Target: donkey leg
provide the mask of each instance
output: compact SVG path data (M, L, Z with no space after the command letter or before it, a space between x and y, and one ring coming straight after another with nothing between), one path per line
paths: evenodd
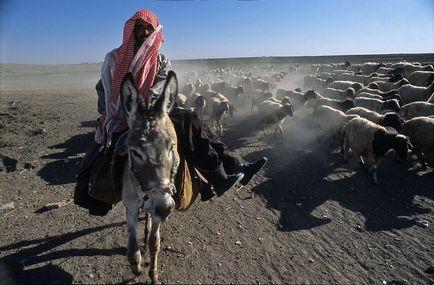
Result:
M141 253L137 241L137 227L139 211L138 205L127 205L126 208L126 215L128 231L128 238L127 257L131 267L133 273L137 276L142 273L141 262Z
M144 235L144 244L145 254L145 258L148 259L149 255L149 240L152 227L151 220L151 215L148 211L146 214L145 222ZM144 261L147 262L149 261Z
M154 218L153 220L152 218L152 228L149 239L150 262L149 275L150 278L153 284L159 284L158 261L158 256L160 249L160 221L158 218Z

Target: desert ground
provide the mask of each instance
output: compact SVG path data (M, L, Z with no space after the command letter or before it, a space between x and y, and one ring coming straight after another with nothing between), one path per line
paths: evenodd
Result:
M434 284L434 174L431 168L423 168L413 160L398 162L393 154L386 156L379 169L380 186L373 184L367 171L362 169L354 159L346 164L338 150L330 151L327 144L318 142L307 118L295 116L284 123L284 140L263 135L255 122L255 116L247 107L228 122L223 140L242 160L253 161L267 155L269 162L247 186L206 202L196 201L188 211L175 213L161 226L162 246L159 262L162 283L172 284L280 284ZM55 66L23 65L1 65L0 156L0 284L81 284L150 283L146 273L136 279L131 272L126 256L127 234L123 204L119 202L105 217L96 217L71 202L80 161L94 137L94 130L97 117L95 84L99 77L99 63ZM287 76L282 83L285 88L302 87L302 75ZM192 67L194 63L174 62L174 71L181 73ZM44 207L52 203L61 203L59 208ZM310 57L305 63L321 62ZM276 60L282 67L290 63ZM358 58L362 62L373 58ZM143 237L143 222L139 231Z

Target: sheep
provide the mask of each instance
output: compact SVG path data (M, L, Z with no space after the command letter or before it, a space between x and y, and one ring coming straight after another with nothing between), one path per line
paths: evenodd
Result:
M347 162L349 149L352 149L353 152L361 161L364 165L367 157L367 163L371 164L368 171L372 173L373 182L378 185L377 170L378 166L382 158L387 154L390 149L394 149L398 154L401 159L407 160L408 146L407 139L404 135L388 133L385 128L364 118L354 118L347 123L342 129L343 139L341 151L343 152L344 158Z
M355 107L363 107L368 109L372 111L378 112L386 110L391 110L397 112L401 111L400 110L400 106L398 100L394 99L386 100L385 101L377 99L371 98L361 97L357 97L353 100Z
M328 87L323 90L323 96L332 99L340 99L342 98L342 94L344 91L340 89L337 89Z
M333 138L335 135L339 135L339 133L344 125L353 118L358 117L358 115L351 115L353 114L348 115L341 111L328 106L323 105L313 111L313 120L315 124L317 132L317 136L319 140L323 136L320 132L324 132L327 134L331 134Z
M212 90L211 87L211 85L209 83L205 83L207 84L204 84L196 88L196 90L198 93L202 93L201 94L210 90Z
M228 86L229 86L226 82L222 81L218 81L220 82L215 82L211 84L211 89L216 92L221 93L223 93L223 90Z
M396 99L398 102L400 106L404 103L402 98L398 93L397 91L393 90L392 91L385 93L381 94L374 94L366 92L363 92L357 95L356 98L364 97L367 98L373 98L378 99L383 101L392 99Z
M349 66L346 68L348 71L358 72L361 66L361 64L353 64Z
M314 110L321 106L325 105L328 106L332 107L336 109L344 112L356 106L354 104L351 100L346 99L348 100L341 101L333 99L325 98L317 98L319 99L315 99L315 101L313 105Z
M399 115L406 120L413 119L411 118L422 116L429 116L434 115L434 104L422 101L416 101L402 106L401 111L400 109Z
M223 128L222 123L224 119L224 118L228 113L230 109L230 105L228 100L222 100L217 97L212 97L207 99L207 103L206 103L208 107L206 108L207 112L208 115L211 120L211 124L217 131L220 136L223 136Z
M334 81L327 85L327 87L332 88L343 90L345 90L349 87L353 87L356 92L362 88L363 87L361 83L350 81Z
M349 86L346 90L342 90L333 88L325 88L323 94L326 97L330 99L342 100L349 99L353 99L355 96L355 92L354 88L350 87Z
M193 108L195 107L195 103L196 99L200 96L203 97L205 97L200 94L201 93L196 92L191 95L192 96L187 97L185 104L185 108Z
M272 85L271 83L265 80L261 79L256 79L251 83L253 83L253 87L256 89L260 89L259 90L268 92L271 91Z
M292 117L294 112L292 105L288 104L282 104L268 100L264 100L258 107L259 112L259 116L264 136L266 136L265 128L269 125L275 125L275 130L274 135L276 138L277 130L279 130L282 138L283 139L284 132L282 126L283 123L287 116Z
M380 114L378 113L362 107L356 107L349 109L346 113L346 114L357 115L363 118L365 118L369 120L374 123L375 123L384 127L390 127L394 128L397 132L400 132L404 124L404 122L397 113L389 112L384 114Z
M206 98L208 99L213 97L217 97L218 94L219 93L215 91L210 89L211 90L207 90L200 93L202 95Z
M187 100L187 96L183 94L179 93L178 93L175 101L176 101L177 106L180 107L184 108L186 105Z
M191 83L186 83L188 84L185 84L183 88L181 93L188 97L194 93L195 91L195 85Z
M340 77L342 75L346 76L349 75L354 75L354 72L346 70L335 70L331 72L332 76L335 80L341 80Z
M282 105L287 104L289 104L293 106L293 105L290 98L287 96L283 97L280 101L280 102Z
M398 91L394 90L393 90L386 92L381 91L376 83L371 83L368 87L364 87L357 92L355 93L355 97L360 97L360 94L363 93L367 93L379 95L383 97L386 97L394 94L398 94ZM374 88L371 88L372 87Z
M221 93L225 95L228 98L232 100L236 100L240 98L241 96L245 95L245 90L243 86L234 87L230 86L226 86Z
M297 91L301 89L290 90L278 89L276 92L276 98L282 100L284 99L282 98L288 97L290 100L295 109L298 109L303 106L310 97L305 95L302 91Z
M332 77L332 73L328 72L322 72L320 73L319 73L318 77L322 79L326 80L331 77Z
M254 106L258 107L259 104L269 98L273 97L272 93L267 91L262 91L258 89L252 94L251 103L251 112L253 112Z
M364 83L366 86L370 84L371 83L378 81L387 81L392 82L401 80L402 78L398 80L390 75L386 75L378 76L379 75L375 73L370 75L372 76ZM391 80L393 81L390 81Z
M265 100L266 101L271 101L279 103L283 105L287 103L287 104L291 104L292 106L290 98L286 96L284 97L280 100L274 97L271 97Z
M326 79L322 79L318 77L315 77L311 75L306 75L304 78L304 89L307 89L312 88L320 91L326 87L329 83L333 82L333 79L331 78Z
M413 85L425 87L430 85L434 80L434 71L415 71L410 74L408 79L411 84Z
M405 78L397 82L381 81L376 81L371 83L371 84L374 83L378 85L379 89L383 92L391 91L393 89L397 89L404 85L409 84L409 81Z
M334 77L339 81L346 81L357 82L363 84L371 77L367 75L353 74L343 73L338 76Z
M321 91L329 84L334 81L333 80L332 78L324 79L322 79L318 77L314 78L313 77L312 86L312 87L314 90Z
M386 67L380 67L376 70L376 74L377 73L381 75L386 75L390 73L393 69L394 68Z
M424 66L406 63L401 66L397 67L393 70L390 73L394 75L399 74L403 75L406 78L408 78L410 74L416 71L434 71L433 66L431 65L426 65Z
M206 98L203 96L200 95L196 97L194 103L194 110L197 115L202 123L204 120L204 116L203 118L205 107L206 109ZM199 93L194 93L197 94Z
M402 86L398 89L397 90L398 92L401 96L405 104L406 104L417 101L428 101L428 100L433 93L434 91L434 80L429 86L425 87L415 86L410 84Z
M359 71L364 75L368 75L376 71L381 67L385 67L387 66L383 63L371 62L367 62L361 65Z
M430 117L416 117L406 121L403 132L408 137L411 144L410 149L416 154L422 165L426 166L427 161L430 166L434 166L434 118Z

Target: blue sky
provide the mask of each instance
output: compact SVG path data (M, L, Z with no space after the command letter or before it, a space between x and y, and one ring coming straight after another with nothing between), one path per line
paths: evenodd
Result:
M170 59L275 56L405 53L434 53L434 0L269 0L247 1L225 0L192 1L120 0L0 0L0 63L62 64L66 63L99 62L103 60L105 53L121 44L123 23L138 10L145 8L155 12L163 25L166 40L162 50Z

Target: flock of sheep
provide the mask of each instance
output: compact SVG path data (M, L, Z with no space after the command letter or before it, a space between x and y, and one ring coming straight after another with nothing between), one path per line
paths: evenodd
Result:
M319 139L326 137L331 139L332 144L339 142L343 156L346 160L350 149L372 173L374 183L378 183L377 168L380 161L390 150L394 150L400 158L407 159L409 152L415 154L422 165L434 166L434 70L432 65L413 62L383 63L369 62L362 64L347 63L312 65L308 71L304 70L298 65L292 65L284 71L275 71L271 65L246 69L240 67L216 68L189 73L184 76L186 82L178 96L178 105L195 111L204 124L208 124L222 136L224 123L227 117L244 108L253 112L257 109L255 116L260 123L265 136L267 126L274 126L276 136L278 132L284 137L283 123L286 118L299 115L311 118ZM290 90L279 88L280 82L305 73L303 87Z

